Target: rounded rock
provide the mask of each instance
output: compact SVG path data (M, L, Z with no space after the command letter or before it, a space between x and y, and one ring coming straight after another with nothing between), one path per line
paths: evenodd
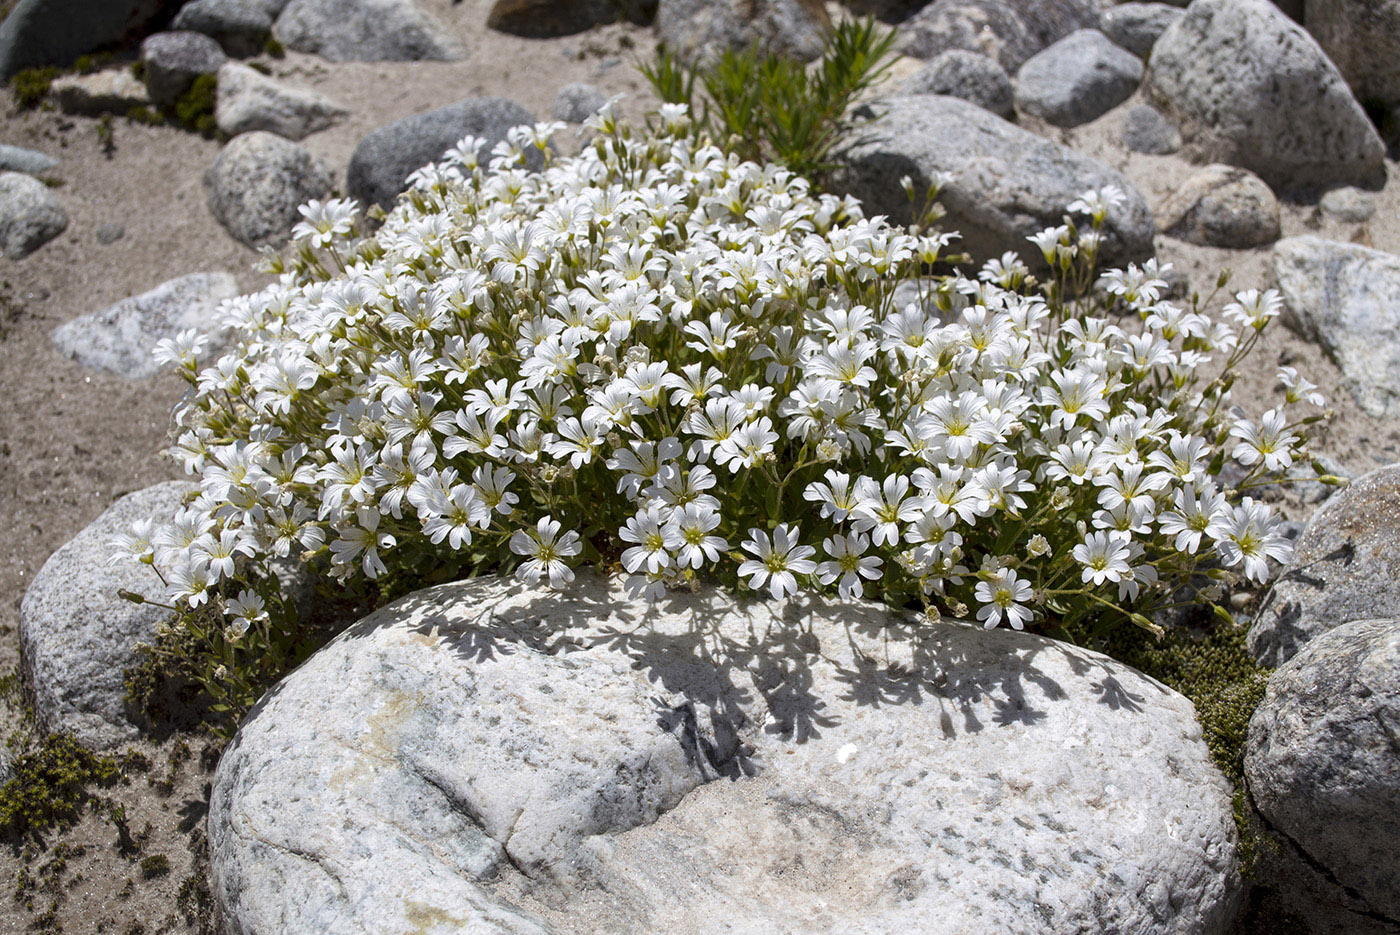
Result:
M1099 10L1091 0L934 0L900 24L898 49L906 55L927 60L953 48L982 53L997 61L1008 74L1013 74L1032 56L1076 30L1097 27Z
M215 74L227 60L227 55L215 40L204 34L192 31L174 31L154 34L146 38L141 44L141 58L145 71L145 78L151 102L161 109L172 109L178 100L200 75Z
M1029 59L1018 72L1015 95L1016 111L1032 115L1058 127L1078 126L1098 118L1130 97L1143 79L1143 64L1137 57L1112 42L1095 28L1077 31Z
M467 135L473 135L485 141L478 155L484 158L496 143L504 139L508 130L515 126L534 123L534 116L518 104L505 98L482 97L468 99L434 110L400 119L368 134L356 146L347 171L347 192L365 205L374 204L390 209L398 194L407 189L407 177L420 167L440 159L445 152Z
M1196 0L1154 46L1149 65L1148 92L1174 115L1193 156L1207 161L1231 164L1251 170L1277 191L1299 192L1345 185L1377 186L1385 180L1384 144L1337 70L1311 36L1266 0Z
M1311 641L1348 622L1380 616L1400 618L1400 558L1393 547L1400 529L1400 464L1370 472L1327 500L1314 514L1297 544L1291 564L1276 580L1246 638L1253 656L1264 665L1279 666L1293 658Z
M1123 116L1120 132L1123 145L1131 151L1154 155L1167 155L1178 151L1182 144L1181 135L1175 126L1155 108L1140 105L1128 109Z
M560 90L553 103L553 116L557 120L573 124L581 124L600 109L607 103L607 98L593 85L579 82L567 85Z
M358 0L350 4L343 0L290 0L273 25L273 37L290 49L316 54L331 61L455 61L467 57L466 47L446 27L420 10L413 0Z
M121 598L118 591L125 590L164 602L164 586L152 568L133 559L111 562L112 540L139 520L165 520L174 514L197 485L174 480L124 496L49 557L25 592L21 605L19 633L24 676L33 693L36 720L45 730L71 732L84 747L106 750L137 738L139 730L125 704L124 672L138 662L137 644L154 641L159 627L172 619L169 611L153 603L135 604Z
M1264 699L1250 720L1245 760L1246 779L1256 809L1284 839L1281 858L1273 861L1272 872L1291 909L1309 921L1312 931L1391 932L1400 926L1400 748L1395 731L1400 724L1400 620L1385 619L1348 622L1315 638L1269 679Z
M13 260L22 259L64 231L68 224L68 217L59 200L48 187L30 175L16 172L0 172L0 255Z
M328 197L333 187L330 172L300 146L272 133L256 131L237 136L227 144L205 176L209 207L215 217L236 240L253 247L279 247L290 238L291 230L300 219L298 207L310 200Z
M1010 120L1014 115L1014 102L1012 81L1003 68L987 56L978 53L954 49L937 56L905 82L900 92L907 95L932 94L951 96L971 102L996 115Z
M222 918L243 935L449 930L500 933L867 933L1142 931L1211 935L1227 931L1239 891L1228 785L1211 763L1189 701L1157 682L1102 655L1030 634L947 623L920 626L879 606L798 598L787 603L745 602L717 592L672 593L655 605L627 601L620 588L585 570L565 593L531 589L505 579L476 579L417 592L359 622L306 662L261 701L225 752L213 782L208 823L213 889Z
M1353 187L1342 187L1326 192L1319 201L1318 207L1324 215L1338 221L1349 223L1364 223L1374 216L1376 209L1373 196L1369 193Z
M659 0L655 20L657 37L686 63L697 64L713 62L727 50L741 51L756 42L764 51L807 61L818 58L832 23L822 0L767 0L759 4L746 0Z
M231 136L253 131L266 131L297 142L313 133L329 128L349 114L348 110L326 96L314 91L287 86L244 65L230 61L219 70L215 104L215 120L220 131Z
M1244 249L1271 243L1278 239L1280 232L1280 210L1277 198L1264 181L1246 170L1226 165L1210 165L1191 176L1167 198L1157 213L1159 231L1197 245Z
M1165 3L1155 2L1128 2L1106 9L1101 13L1099 28L1111 41L1138 56L1145 58L1149 56L1154 45L1168 27L1183 15L1181 9Z
M229 55L244 57L260 54L266 47L274 21L287 0L193 0L181 8L172 23L173 29L199 32L216 40Z

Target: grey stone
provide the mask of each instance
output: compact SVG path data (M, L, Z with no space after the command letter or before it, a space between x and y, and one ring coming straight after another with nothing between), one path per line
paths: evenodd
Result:
M1033 55L1076 30L1097 27L1099 18L1098 9L1088 0L935 0L899 25L899 50L910 57L929 59L951 49L961 49L982 53L998 62L1008 74L1014 74Z
M1131 96L1142 80L1143 66L1139 59L1114 43L1095 28L1077 31L1036 54L1023 65L1017 76L1015 102L1018 113L1034 115L1056 126L1073 127L1096 119Z
M1246 636L1250 650L1263 665L1280 666L1299 653L1304 645L1346 622L1379 617L1400 617L1400 558L1393 547L1400 524L1400 464L1371 471L1328 499L1314 514L1297 545L1291 564L1279 577Z
M1121 126L1121 138L1125 147L1136 152L1157 155L1167 155L1178 151L1182 145L1181 135L1175 126L1155 108L1140 105L1128 109L1124 114Z
M1280 211L1277 199L1266 183L1245 169L1219 164L1205 167L1191 176L1169 195L1156 213L1159 230L1172 236L1199 245L1243 249L1272 243L1280 237Z
M897 24L908 18L911 14L927 4L930 0L842 0L842 6L859 16L874 16L887 23Z
M122 224L115 222L108 222L101 225L96 229L95 236L99 243L105 245L109 245L121 239L125 233L125 229Z
M959 98L975 104L1003 118L1010 119L1014 116L1014 99L1011 79L1000 65L986 56L979 53L956 49L937 55L902 85L901 93L906 95L935 94Z
M10 782L14 778L15 774L14 763L12 755L7 747L0 747L0 785Z
M607 98L595 86L585 83L572 83L562 88L556 97L553 106L553 116L557 120L580 125L607 103Z
M85 366L132 379L145 378L164 371L152 356L157 343L188 328L211 334L220 323L219 309L221 301L239 295L236 279L226 272L189 275L168 281L145 293L126 299L100 311L76 318L54 329L51 339L63 355Z
M39 151L4 144L0 144L0 171L9 172L19 172L31 175L38 175L49 171L59 166L59 160Z
M1179 8L1166 3L1154 2L1127 2L1104 10L1100 16L1099 28L1113 42L1136 55L1146 58L1157 41L1169 26L1183 15Z
M255 131L240 135L228 143L205 176L205 183L209 190L209 207L215 217L235 239L252 247L279 247L290 238L291 230L300 219L298 207L310 200L327 198L332 190L332 179L329 171L300 146L272 133Z
M141 45L141 60L144 66L147 88L152 102L158 107L166 109L173 108L176 102L191 86L195 79L203 75L216 74L228 58L216 40L199 32L187 31L173 31L154 34L146 38Z
M1362 410L1376 417L1400 414L1400 386L1395 377L1400 371L1400 257L1358 245L1306 236L1279 241L1274 251L1274 273L1286 304L1283 321L1301 336L1319 344L1342 373L1341 385L1354 395Z
M286 0L194 0L182 7L172 23L172 28L200 32L216 40L228 54L241 57L256 55L263 51L270 37L273 23L286 4Z
M1154 46L1149 67L1148 90L1174 114L1193 156L1251 169L1277 191L1324 189L1341 185L1379 186L1385 178L1384 145L1339 73L1311 37L1266 0L1197 0Z
M484 97L466 99L442 108L404 118L373 131L360 141L351 158L347 174L347 192L365 205L374 204L390 208L398 194L407 188L406 179L415 170L438 159L465 136L474 135L486 141L479 154L483 157L514 126L534 123L534 116L515 102L503 98Z
M488 28L526 37L545 38L576 34L597 26L624 20L648 25L655 16L658 0L495 0L485 22Z
M463 59L468 54L465 46L439 22L425 14L410 0L290 0L274 24L272 35L289 49L316 54L332 61L406 61L427 60L450 61Z
M1318 207L1323 214L1335 220L1350 223L1364 223L1374 216L1376 209L1373 196L1359 189L1350 186L1334 189L1323 195L1319 202Z
M0 172L0 254L11 260L22 259L64 231L68 224L67 214L56 196L41 182L29 175L13 172Z
M548 593L498 579L478 579L417 592L357 623L288 677L258 705L226 750L213 780L208 824L212 890L222 918L240 934L447 931L632 935L903 933L1226 932L1240 886L1228 786L1212 765L1190 702L1164 686L1105 656L1027 633L943 623L921 626L876 605L798 599L785 604L740 601L718 592L672 594L648 608L586 570L564 593Z
M20 609L20 642L24 676L32 690L37 721L46 730L71 732L82 745L98 750L110 749L138 737L138 727L124 703L123 673L138 661L137 644L154 640L159 627L171 620L170 612L152 604L133 604L118 596L124 590L164 601L164 589L153 569L132 559L113 563L111 541L141 519L169 519L196 485L176 480L126 495L49 557L27 589Z
M1141 262L1153 255L1154 223L1140 192L1121 174L1102 163L1018 127L968 102L945 96L896 97L883 103L881 119L870 126L867 137L844 155L847 163L832 180L840 190L862 199L870 213L886 214L899 223L908 223L911 210L899 178L909 175L918 191L925 189L936 171L952 174L952 183L943 188L939 200L948 212L941 225L962 235L953 247L970 252L978 263L1014 249L1032 269L1044 268L1043 257L1025 238L1061 222L1068 204L1086 191L1114 184L1126 194L1125 204L1109 212L1104 229L1103 262L1109 265Z
M324 95L311 90L289 87L245 65L230 61L219 70L216 94L215 120L219 130L230 136L258 130L270 132L297 142L310 134L330 127L349 114L347 109Z
M104 47L119 44L137 35L169 6L169 0L18 0L0 26L0 81L5 81L23 69L48 65L66 66L82 55Z
M1277 863L1278 889L1286 895L1289 908L1304 918L1312 931L1363 933L1400 931L1400 744L1396 740L1400 718L1400 619L1376 619L1348 622L1316 637L1270 678L1264 698L1250 720L1245 760L1246 776L1255 807L1289 846L1284 854L1294 865L1288 874L1285 860Z
M710 62L729 49L740 51L756 42L766 51L807 61L820 56L831 23L822 0L767 0L763 4L748 0L659 0L655 21L657 37L686 63Z
M152 102L145 84L134 76L128 68L122 68L88 74L61 75L50 84L50 95L65 113L89 116L108 114L125 115L133 109L149 106Z
M1400 0L1328 0L1308 4L1303 20L1306 27L1341 73L1359 99L1378 101L1393 108L1400 105Z

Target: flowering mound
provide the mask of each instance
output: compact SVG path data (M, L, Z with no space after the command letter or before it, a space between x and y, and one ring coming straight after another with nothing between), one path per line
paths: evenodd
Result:
M1108 272L1088 299L1099 225L1116 192L1089 193L1069 208L1084 219L1034 237L1057 274L1039 286L1011 253L977 274L926 278L951 236L896 228L776 167L740 162L691 131L684 109L668 106L648 133L617 124L609 108L592 120L593 140L578 157L554 158L547 127L519 128L482 165L472 138L414 176L412 188L375 234L360 237L352 204L309 204L292 257L275 285L230 305L231 350L202 370L203 341L187 334L164 349L195 387L179 410L176 455L201 482L202 495L163 529L138 528L124 546L164 571L176 604L226 613L232 640L280 611L275 589L250 584L273 558L300 555L340 576L511 568L527 582L566 586L579 562L625 572L630 589L653 597L705 575L782 598L803 587L926 605L990 625L1069 622L1104 613L1151 626L1142 612L1208 559L1258 581L1290 551L1265 505L1239 492L1283 475L1302 455L1307 432L1293 408L1322 401L1296 373L1284 370L1285 400L1254 424L1229 407L1230 375L1280 306L1275 294L1241 293L1222 323L1163 301L1156 266ZM1215 478L1228 458L1244 467L1227 491ZM527 150L544 158L543 171L526 171Z

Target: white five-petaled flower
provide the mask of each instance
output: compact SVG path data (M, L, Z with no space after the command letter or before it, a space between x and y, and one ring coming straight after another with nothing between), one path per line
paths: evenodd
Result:
M837 534L823 540L823 548L831 560L823 562L816 569L817 579L826 586L839 579L838 590L843 598L853 599L863 597L863 577L872 581L880 578L882 561L879 557L864 554L870 543L866 536L858 532L845 536Z
M1013 628L1019 630L1033 617L1033 612L1024 604L1033 597L1033 589L1030 583L1017 575L1014 569L1002 567L988 571L986 579L978 582L974 589L974 596L982 604L977 613L977 617L987 629L994 628L1004 619Z
M779 524L773 531L772 540L764 530L754 528L749 530L749 537L741 546L757 558L744 561L738 569L739 576L748 577L750 588L761 589L766 583L774 599L782 600L797 591L796 575L813 573L817 564L809 558L817 552L814 547L799 544L800 527L791 527L787 524Z
M578 556L582 550L582 544L578 533L571 530L558 537L561 524L551 516L540 517L534 529L518 530L511 536L510 547L511 551L528 559L517 569L517 575L528 584L535 586L543 575L548 578L549 587L557 589L574 580L574 573L563 559Z

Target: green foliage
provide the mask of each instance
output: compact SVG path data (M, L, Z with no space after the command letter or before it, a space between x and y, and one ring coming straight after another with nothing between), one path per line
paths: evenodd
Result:
M10 85L14 93L17 106L21 109L33 109L45 100L49 93L52 82L59 76L60 70L52 65L21 70L11 77Z
M216 76L211 74L197 76L188 90L181 95L174 105L174 117L179 124L207 136L212 136L218 132L214 117L216 96Z
M133 122L153 126L163 125L166 121L165 116L150 107L142 106L130 108L126 114L127 119Z
M209 608L181 617L180 622L161 633L153 643L138 647L138 662L125 673L126 700L142 713L157 733L203 726L223 740L231 737L248 708L272 685L352 621L383 601L378 588L356 590L322 584L315 611L308 619L300 619L292 607L283 608L278 616L295 624L284 628L265 622L239 637L229 631L220 615ZM277 580L256 581L254 587L272 607L283 607Z
M285 57L286 53L286 46L274 37L269 37L265 44L264 50L267 55L275 59L281 59Z
M76 818L84 806L95 800L91 790L95 787L111 787L122 777L122 765L113 757L96 755L81 747L70 734L48 734L11 743L12 750L16 755L13 778L0 787L0 835L14 839L40 836L50 828Z
M747 161L777 162L819 184L833 167L832 153L859 125L851 109L860 96L889 71L894 32L882 29L871 19L838 23L829 37L820 60L810 68L790 58L761 51L756 44L741 52L728 51L711 66L685 66L674 53L661 47L654 61L639 67L663 102L688 105L699 131L729 147Z

